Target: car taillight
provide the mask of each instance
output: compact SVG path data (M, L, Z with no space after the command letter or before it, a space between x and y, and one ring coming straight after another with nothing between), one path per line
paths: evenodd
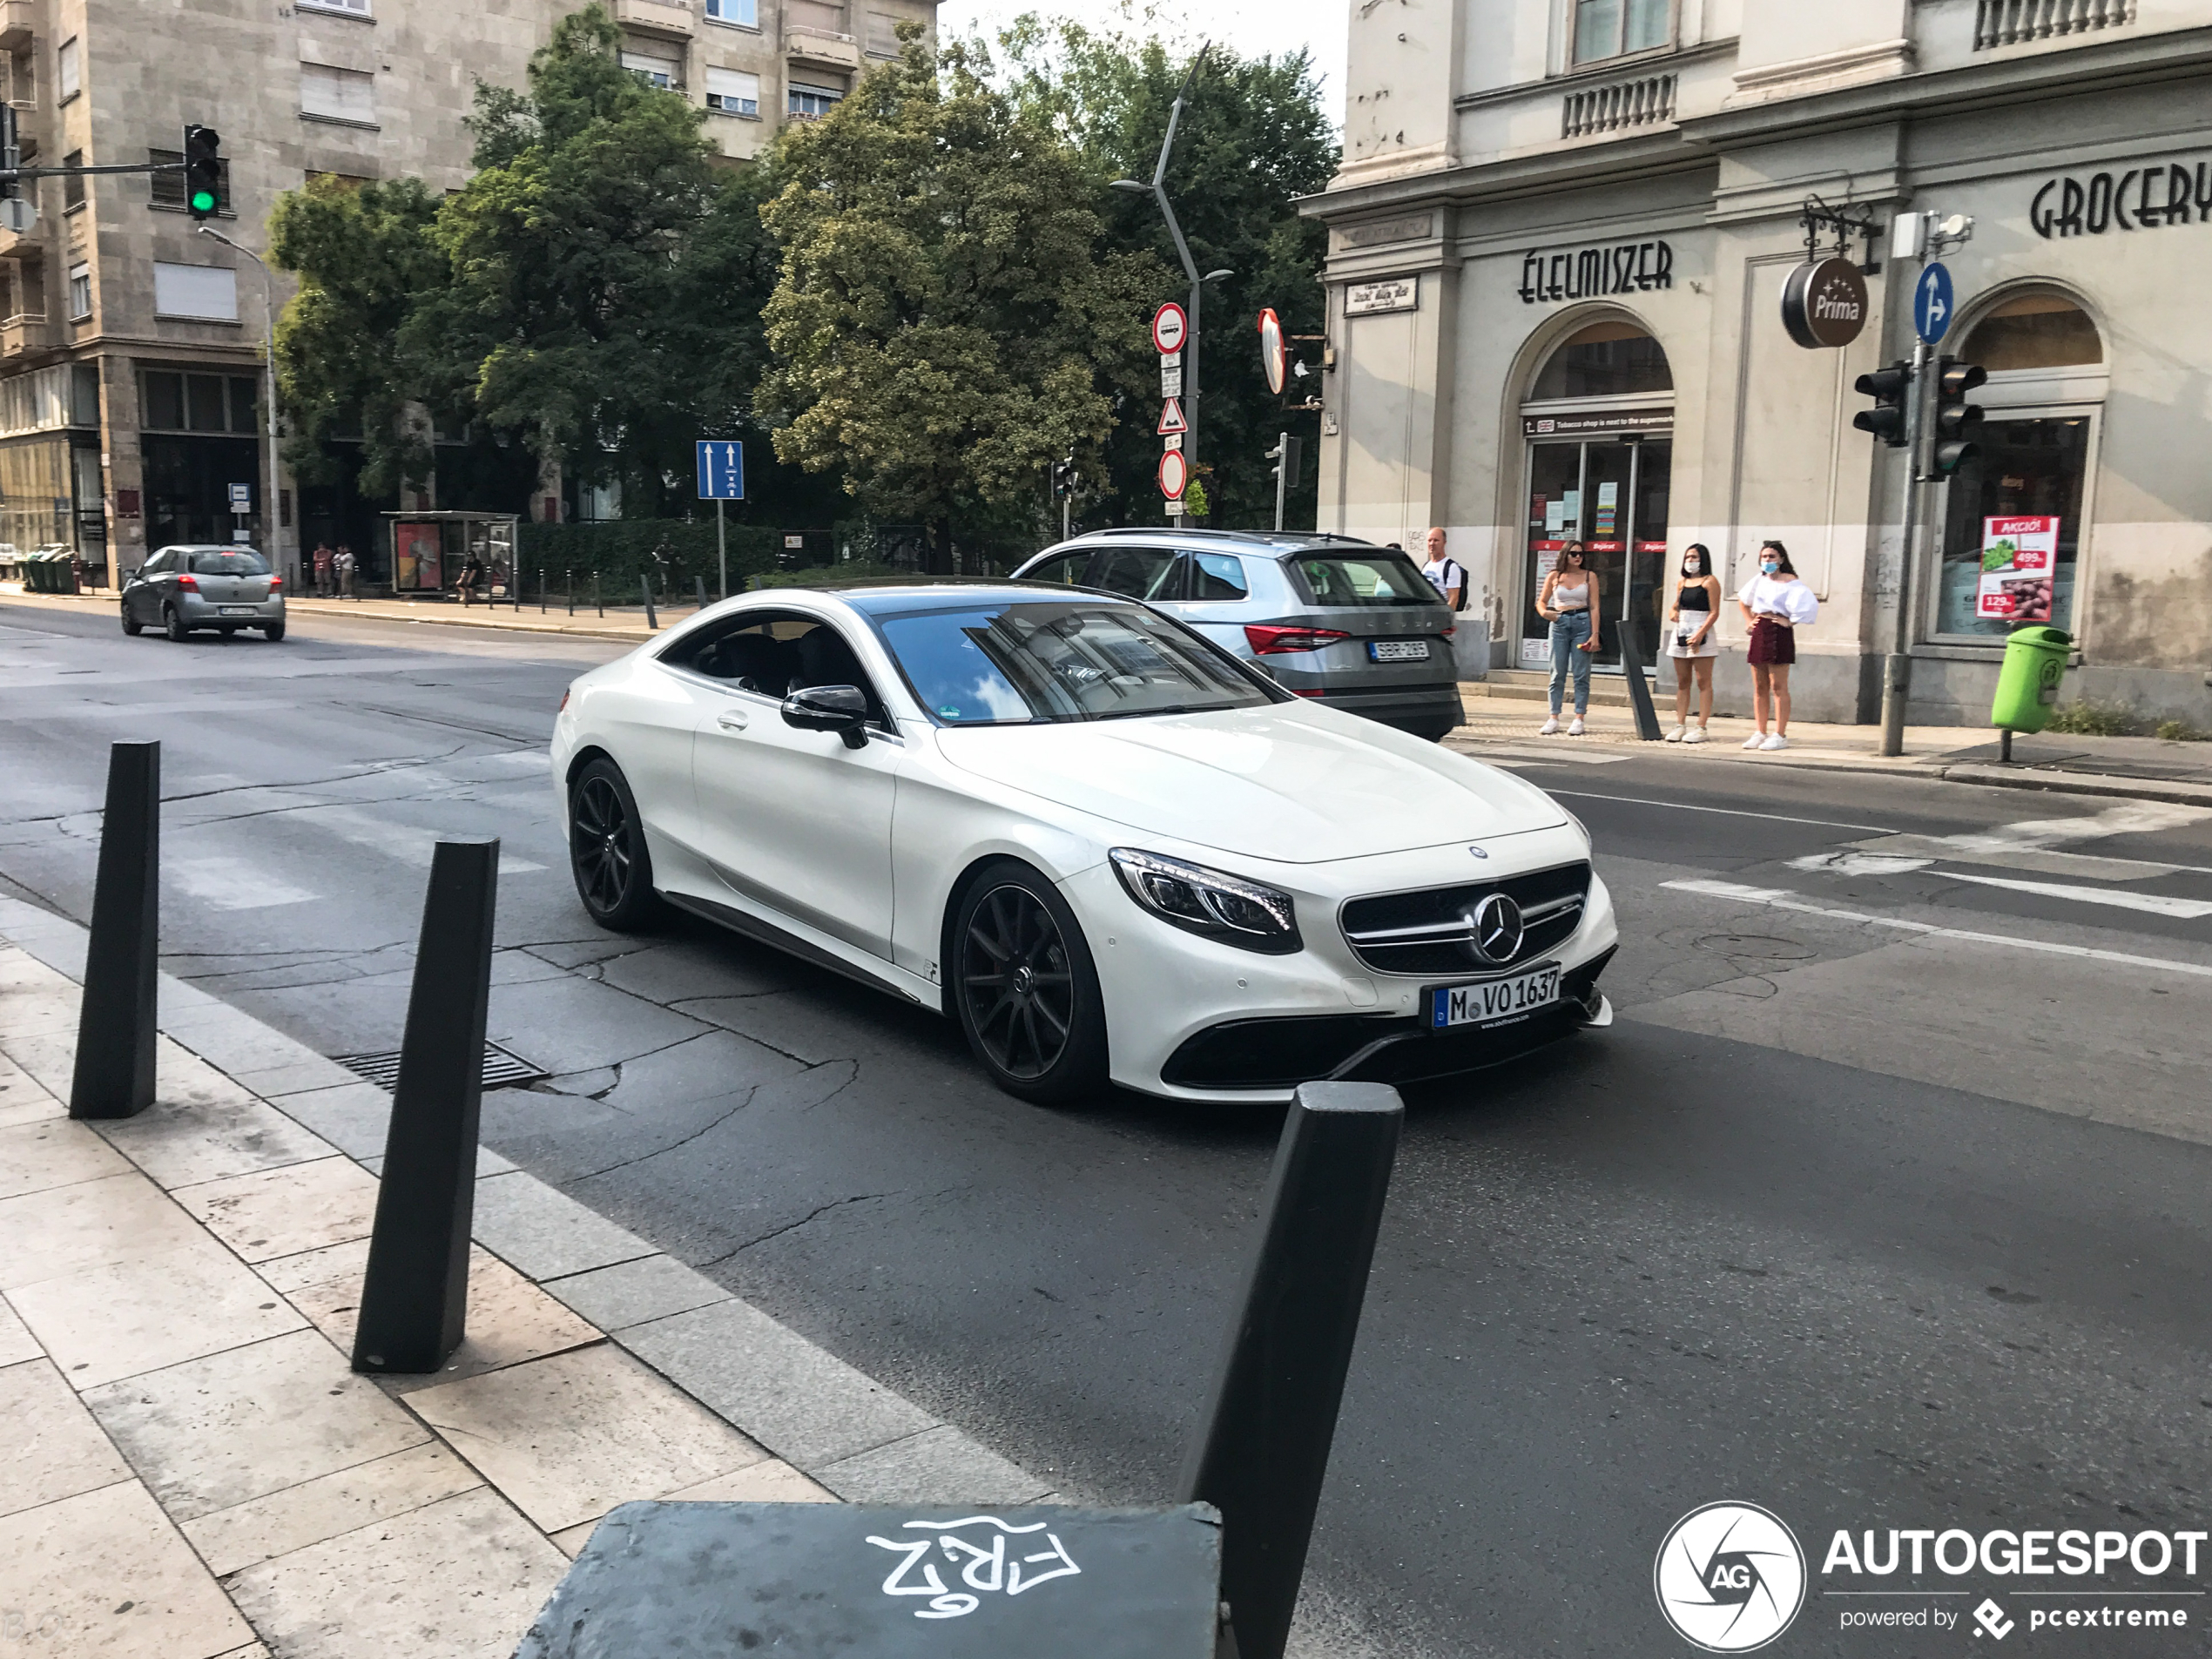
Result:
M556 713L564 711L570 699L570 692L565 689Z
M1455 631L1455 627L1448 624L1442 631L1442 637L1448 638L1453 637Z
M177 586L182 590L198 591L198 585L195 576L186 573L179 577Z
M1291 687L1294 696L1318 699L1324 696L1323 691L1318 689L1301 690Z
M1244 629L1249 644L1256 656L1317 650L1350 637L1345 631L1327 629L1248 624Z
M280 590L283 584L283 580L280 575L272 575L269 579L269 588L272 592Z

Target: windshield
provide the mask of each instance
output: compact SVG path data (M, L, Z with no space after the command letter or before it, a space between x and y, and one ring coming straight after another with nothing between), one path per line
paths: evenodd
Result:
M252 577L269 575L270 566L261 555L249 549L216 550L196 550L190 555L190 570L196 575Z
M1274 700L1231 660L1191 633L1138 607L1078 601L1005 602L961 608L880 615L873 619L919 699L938 719L957 725L1069 722L1258 706Z
M1359 553L1332 553L1301 556L1289 563L1311 603L1320 605L1349 607L1371 606L1440 605L1445 602L1406 556L1386 549Z

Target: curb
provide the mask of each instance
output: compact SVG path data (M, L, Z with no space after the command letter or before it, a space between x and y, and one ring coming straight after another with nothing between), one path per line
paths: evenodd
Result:
M606 1339L771 1453L846 1501L953 1504L1059 1501L1052 1482L1028 1473L662 1251L486 1147L479 1147L474 1243L604 1332ZM270 1026L165 972L158 974L159 1033L278 1113L374 1174L381 1163L389 1094ZM0 939L71 981L81 981L88 929L22 900L0 895Z
M523 632L638 644L651 641L667 631L668 624L655 631L617 630L605 627L577 626L548 622L502 621L465 615L432 615L409 616L354 610L342 601L307 601L294 597L287 601L287 611L303 618L332 617L402 625L414 624L471 628L495 632ZM0 601L23 600L35 604L49 602L104 608L118 603L111 593L46 594L10 592L0 587Z

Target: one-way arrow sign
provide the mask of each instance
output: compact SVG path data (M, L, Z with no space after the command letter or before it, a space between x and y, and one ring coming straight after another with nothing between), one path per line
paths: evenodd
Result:
M1165 400L1157 428L1157 434L1163 435L1187 433L1188 425L1180 406L1179 399L1170 397Z

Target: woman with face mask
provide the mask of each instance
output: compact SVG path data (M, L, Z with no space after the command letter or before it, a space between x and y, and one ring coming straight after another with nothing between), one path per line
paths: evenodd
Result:
M1601 583L1597 574L1590 570L1583 543L1569 540L1559 550L1554 570L1546 576L1536 600L1538 613L1550 624L1549 637L1552 661L1548 689L1550 715L1539 731L1541 735L1558 733L1566 679L1572 674L1575 689L1575 712L1566 735L1583 736L1589 694L1591 653L1597 649L1596 619L1602 613Z
M1748 657L1754 679L1755 734L1742 745L1748 750L1779 751L1788 746L1786 730L1790 714L1789 671L1795 660L1795 629L1815 622L1819 605L1810 588L1795 573L1785 548L1777 540L1762 543L1757 575L1740 590L1738 600L1750 633Z
M1665 741L1699 744L1706 742L1713 701L1713 668L1718 652L1715 631L1721 597L1720 585L1711 571L1710 550L1702 543L1692 543L1684 550L1675 599L1668 613L1669 626L1665 651L1676 662L1677 720ZM1700 700L1697 723L1693 728L1689 723L1693 675Z

